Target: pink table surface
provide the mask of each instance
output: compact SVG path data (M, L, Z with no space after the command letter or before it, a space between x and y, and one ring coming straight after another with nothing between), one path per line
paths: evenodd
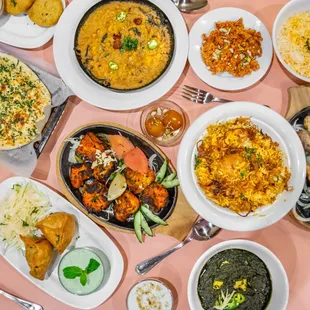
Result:
M172 287L176 300L176 309L183 310L189 309L187 297L187 283L190 272L193 266L202 253L215 244L225 240L240 238L252 240L262 244L274 252L283 264L288 275L290 286L289 310L303 310L310 309L308 296L310 289L310 274L306 271L310 257L310 243L306 241L310 234L291 218L287 216L282 220L270 227L256 232L242 233L223 231L214 240L207 242L198 242L194 241L181 250L169 257L145 276L138 276L134 270L136 264L177 244L176 239L166 236L158 235L154 239L147 238L143 245L139 244L134 235L109 230L105 230L121 249L125 263L125 269L123 278L118 288L112 296L97 309L108 310L121 310L126 309L125 303L127 292L134 283L146 277L153 277L165 279ZM287 108L288 100L287 88L296 86L297 81L284 71L275 56L272 65L267 75L256 85L244 91L225 93L211 88L199 80L188 64L176 86L165 96L175 101L183 107L187 113L191 122L202 113L215 105L198 105L185 101L180 95L179 85L184 84L191 85L209 90L218 96L235 100L246 100L269 105L278 112L284 115ZM141 111L113 112L98 109L75 97L68 105L60 122L40 157L35 171L32 177L48 186L61 194L55 171L56 167L55 159L60 144L68 133L77 127L89 122L104 121L112 121L139 130L139 119ZM9 291L21 297L42 304L45 310L66 310L72 308L56 300L36 287L20 274L2 258L0 258L0 287ZM263 0L259 1L237 0L210 0L211 4L204 9L196 13L183 15L189 28L204 13L215 8L232 6L247 10L258 16L265 24L271 33L273 22L278 12L287 0ZM34 56L45 59L53 66L52 41L43 47L30 52ZM0 309L19 310L18 306L0 295ZM163 148L167 155L176 163L178 146L171 148ZM13 175L4 167L0 167L0 182Z

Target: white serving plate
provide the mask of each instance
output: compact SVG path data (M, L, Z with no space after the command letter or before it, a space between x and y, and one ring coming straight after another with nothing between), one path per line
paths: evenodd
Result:
M220 252L229 249L243 249L253 253L261 259L266 265L270 273L272 284L272 293L271 298L266 310L286 310L289 296L289 282L284 267L276 256L267 248L257 243L246 240L232 240L226 241L213 246L204 253L198 260L194 266L189 277L187 294L191 310L203 310L199 298L197 291L197 287L200 273L205 264L211 257Z
M95 292L85 296L79 296L71 294L63 288L58 278L58 264L61 257L70 250L70 245L63 254L58 256L56 265L48 279L41 281L34 278L29 274L29 269L26 260L21 251L13 249L3 252L3 242L0 240L0 252L7 261L18 271L35 285L56 299L75 308L82 309L91 309L97 307L109 298L115 290L120 282L123 274L124 266L123 258L119 250L109 237L95 224L86 216L66 200L56 193L40 183L32 180L30 181L37 185L38 189L46 193L49 197L52 205L51 212L63 211L74 215L78 222L78 238L75 243L75 247L91 247L99 249L106 255L110 263L110 270L106 270L104 284L105 285ZM31 180L21 177L14 177L4 181L0 185L0 201L5 196L12 187L13 184L26 182Z
M286 64L281 55L278 48L277 40L283 24L285 23L288 18L296 14L305 12L310 10L310 0L294 0L287 3L279 12L275 20L273 28L272 35L273 43L276 55L283 66L292 74L298 78L306 82L310 83L310 78L302 75L298 73L294 70L287 64Z
M273 224L285 216L293 207L299 198L303 188L306 172L306 162L303 148L299 138L292 126L279 114L271 109L258 104L247 102L234 102L221 105L210 110L201 115L188 129L183 138L178 153L177 168L180 185L187 200L196 212L201 216L216 225L224 229L236 231L252 231L264 228ZM273 204L259 208L255 212L250 214L246 217L242 217L228 209L220 207L206 197L197 182L194 170L195 157L196 151L196 143L203 137L206 132L206 127L217 122L240 117L240 116L251 117L252 122L257 125L275 141L279 143L279 147L282 151L284 155L284 163L288 168L291 173L291 177L289 181L289 186L293 186L293 191L286 191L279 195Z
M268 31L264 24L254 15L242 9L226 7L227 8L221 8L210 11L199 18L191 29L189 36L189 62L194 71L202 81L215 88L228 91L238 90L247 88L258 82L267 72L271 64L273 53L272 42ZM208 34L215 29L215 23L221 21L236 21L242 17L245 28L250 28L260 32L263 38L262 45L263 55L257 59L261 69L254 71L249 75L242 77L235 77L226 72L214 75L209 71L203 61L200 50L202 45L202 34Z
M168 17L173 27L175 40L175 52L170 64L165 73L156 81L143 89L124 93L113 91L99 85L90 79L80 67L76 58L74 51L74 39L76 30L79 23L84 14L95 4L101 0L75 0L70 3L58 22L54 39L54 56L57 69L61 77L77 96L83 100L97 107L112 110L127 110L139 108L148 104L158 99L168 92L175 84L181 75L186 64L188 52L188 34L186 26L182 16L172 1L162 0L151 0L151 2L158 6Z
M49 41L53 36L55 32L56 26L51 27L47 28L38 26L31 21L26 13L21 14L17 16L10 15L4 12L4 14L0 16L0 42L1 42L17 47L30 49L39 47L43 45ZM66 6L65 0L61 0L65 9Z

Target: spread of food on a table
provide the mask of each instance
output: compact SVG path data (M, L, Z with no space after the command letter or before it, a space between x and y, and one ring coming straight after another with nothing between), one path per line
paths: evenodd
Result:
M159 227L165 229L179 220L172 215L179 210L179 195L182 190L190 208L214 225L235 231L251 231L271 226L289 213L306 227L310 228L310 108L305 108L288 121L268 107L250 102L231 102L220 105L202 114L190 124L187 115L176 102L160 99L178 80L185 66L187 54L193 71L207 84L221 90L240 90L254 85L267 74L272 61L273 47L284 69L305 82L310 82L310 3L306 0L292 1L283 7L274 22L272 41L264 24L254 15L241 9L225 8L210 11L198 19L188 36L184 21L176 6L171 1L123 0L75 0L65 9L61 0L3 0L0 28L14 15L13 24L26 15L38 27L45 28L55 26L54 53L56 65L61 77L76 94L91 105L115 111L145 107L140 116L141 134L116 122L83 124L64 139L58 151L56 171L63 192L69 202L44 185L24 177L15 177L0 183L0 253L18 271L43 290L66 304L83 309L95 308L107 300L119 285L124 271L124 260L117 246L97 225L135 235L141 249L155 237ZM287 276L281 263L271 251L255 242L243 240L229 240L208 248L195 265L188 280L188 299L191 309L243 310L285 310L288 302L289 288ZM13 153L40 139L44 125L49 129L47 139L53 134L54 127L50 127L52 93L25 61L3 51L0 55L0 152ZM128 310L173 310L175 297L165 279L150 278L134 283L123 303ZM193 86L188 88L191 101L215 102L221 100ZM158 146L170 147L180 144L176 170L166 154ZM148 271L167 255L149 260L144 268ZM63 68L64 60L69 67Z

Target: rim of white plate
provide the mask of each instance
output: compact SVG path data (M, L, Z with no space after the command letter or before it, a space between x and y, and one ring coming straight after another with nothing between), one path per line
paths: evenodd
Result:
M241 90L249 87L255 84L265 76L272 62L273 54L273 49L271 37L266 27L261 20L250 12L238 8L228 7L213 10L208 12L202 16L196 21L191 30L189 36L189 54L188 58L191 66L200 79L212 87L227 91ZM242 17L245 27L254 29L261 32L263 38L262 45L263 52L262 57L258 58L257 59L260 65L260 69L251 73L251 75L247 75L243 77L238 78L226 73L214 75L208 70L202 59L200 50L202 42L202 33L208 33L214 29L214 23L219 21L236 20Z
M112 91L97 84L93 81L83 72L78 63L73 50L75 32L78 24L86 11L100 0L89 0L77 1L71 2L59 20L54 37L54 45L53 49L56 67L61 77L77 96L83 100L97 107L112 110L127 110L140 108L158 99L168 92L173 87L180 77L186 64L188 52L188 32L183 17L172 1L160 0L151 0L151 2L158 6L168 17L172 25L174 31L175 47L173 58L170 65L164 74L159 79L149 86L140 90L124 93Z
M29 49L39 48L50 41L54 35L56 27L56 25L47 28L38 26L31 21L27 15L21 14L17 16L6 14L0 15L0 20L7 18L7 20L0 28L0 42L7 44L11 46L22 48ZM66 9L66 0L61 0L64 10ZM15 33L19 29L23 29L21 34ZM9 32L3 29L3 27L11 29L11 31ZM33 30L33 33L29 34L29 29ZM28 34L28 36L24 36L25 30ZM14 30L14 25L16 26L15 31Z

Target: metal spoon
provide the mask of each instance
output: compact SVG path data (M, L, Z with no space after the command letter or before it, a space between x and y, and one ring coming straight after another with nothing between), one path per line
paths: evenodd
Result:
M183 12L188 13L198 10L204 7L208 4L208 0L172 0L179 10Z
M209 240L218 234L222 229L205 220L201 219L201 220L197 221L192 228L191 234L184 241L173 248L159 255L152 258L146 260L140 263L136 267L136 271L139 275L143 275L149 271L160 262L169 255L177 250L181 248L188 243L193 240L198 240L200 241Z
M10 299L18 304L25 309L30 310L43 310L43 307L37 304L24 300L13 295L0 289L0 296L1 294L9 299Z

